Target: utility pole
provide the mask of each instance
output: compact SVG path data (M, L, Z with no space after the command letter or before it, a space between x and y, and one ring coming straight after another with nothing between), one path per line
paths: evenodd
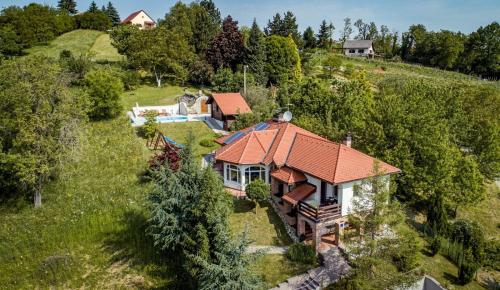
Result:
M246 98L246 75L247 65L245 65L243 66L244 70L244 95Z

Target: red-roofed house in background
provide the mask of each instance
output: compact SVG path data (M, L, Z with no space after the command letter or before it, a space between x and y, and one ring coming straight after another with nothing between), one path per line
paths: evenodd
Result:
M156 27L156 23L144 10L141 10L134 12L122 21L122 24L128 24L135 25L139 26L140 29L151 29Z
M243 113L250 113L252 112L250 108L243 97L240 93L215 93L208 99L207 104L212 104L211 115L213 119L215 119L224 130L229 130L232 122L233 122L238 114Z
M248 183L259 178L271 185L271 200L280 217L284 220L289 233L303 239L311 239L317 248L322 240L338 243L339 236L347 223L347 219L356 191L357 185L361 185L364 179L372 177L374 165L377 164L389 186L389 175L399 173L399 169L352 148L350 134L344 144L335 143L282 120L270 120L217 139L216 142L223 146L215 152L215 167L221 170L226 187L243 191ZM219 101L216 95L213 101Z

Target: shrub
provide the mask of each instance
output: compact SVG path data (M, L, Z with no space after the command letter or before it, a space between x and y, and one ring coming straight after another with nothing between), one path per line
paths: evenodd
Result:
M474 261L474 256L473 256L471 251L467 250L464 254L464 258L462 262L459 266L458 273L458 278L461 284L464 285L470 282L474 279L476 273L480 266L477 262Z
M258 179L251 182L246 186L245 191L248 198L255 202L255 203L264 201L269 197L270 191L270 186L262 180Z
M315 264L317 259L316 254L314 247L314 246L310 245L306 245L301 243L295 243L289 247L286 257L292 261L301 263L310 264Z
M466 220L456 220L452 225L450 229L450 239L462 245L464 250L471 249L471 252L474 258L474 261L478 263L482 263L484 256L484 246L485 242L484 238L484 234L481 227L477 222Z
M189 71L189 79L191 83L199 85L209 85L211 84L214 73L212 66L205 61L203 60L195 60L191 65Z
M140 79L141 77L139 73L135 70L126 70L121 76L122 81L124 85L124 87L127 91L134 90L140 83Z
M487 242L485 248L485 257L484 266L490 267L491 268L497 271L500 271L500 240L492 239L488 241Z
M441 237L437 235L432 239L430 246L430 248L432 255L436 255L439 251L441 247Z
M71 51L69 50L65 49L61 51L59 57L62 60L66 59L73 58L73 55Z
M113 118L119 115L123 109L120 100L120 96L123 91L123 84L120 78L116 77L109 70L100 69L102 70L95 70L88 73L85 77L86 88L90 98L91 104L89 115L89 117L95 120Z
M394 263L400 272L406 272L415 268L418 264L418 258L419 246L417 242L418 237L414 232L410 231L405 231L400 234L396 242L399 243L399 247L397 247L397 251L392 256Z
M204 139L199 142L200 146L208 148L213 147L215 145L214 141L208 139Z
M145 117L146 121L142 127L141 128L142 135L146 138L150 138L154 136L155 133L158 128L158 123L156 119L157 114L158 115L157 111L150 110L145 113Z

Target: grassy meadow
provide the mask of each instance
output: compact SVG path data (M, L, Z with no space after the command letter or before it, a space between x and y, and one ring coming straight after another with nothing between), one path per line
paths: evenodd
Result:
M96 61L107 61L112 62L121 61L125 60L125 57L119 54L116 48L111 45L111 40L109 34L103 34L98 36L93 44L90 49L91 54Z
M104 35L104 32L91 30L75 30L64 34L60 36L51 42L47 45L43 46L37 46L27 49L26 52L33 55L44 55L49 57L58 58L61 51L64 50L68 50L72 52L75 56L88 53L98 38L102 35Z

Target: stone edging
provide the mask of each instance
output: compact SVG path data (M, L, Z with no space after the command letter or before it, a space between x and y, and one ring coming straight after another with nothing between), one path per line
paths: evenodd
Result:
M270 198L269 201L275 212L280 218L284 226L287 233L293 241L295 243L301 242L300 241L299 237L298 237L295 229L288 224L285 216L284 215L277 206L272 198Z

